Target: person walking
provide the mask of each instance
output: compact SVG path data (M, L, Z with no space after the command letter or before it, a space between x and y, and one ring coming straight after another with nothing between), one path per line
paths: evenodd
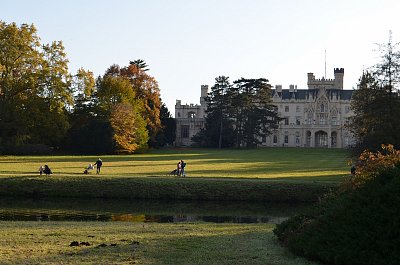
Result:
M185 168L186 164L182 159L180 163L181 163L181 174L183 177L187 176L185 174Z
M96 174L100 174L100 171L103 163L101 159L99 158L95 163L94 165L96 165Z
M180 176L181 175L182 165L181 167L181 162L179 161L177 165L177 176Z

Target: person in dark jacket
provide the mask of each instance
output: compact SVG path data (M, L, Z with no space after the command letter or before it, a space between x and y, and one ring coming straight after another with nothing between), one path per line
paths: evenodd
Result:
M96 165L96 174L99 174L103 163L101 159L99 158L95 163L94 165Z
M52 174L52 172L50 168L49 169L48 165L45 165L44 168L43 172L46 176L50 176L48 175Z
M181 163L181 173L180 171L181 175L181 176L185 177L186 176L185 171L186 164L182 159L180 163Z

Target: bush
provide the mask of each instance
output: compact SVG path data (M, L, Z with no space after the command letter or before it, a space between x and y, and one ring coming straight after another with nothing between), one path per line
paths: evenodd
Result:
M349 187L356 188L368 181L374 178L386 169L393 168L396 164L400 163L400 150L394 149L393 145L382 145L381 147L382 151L373 152L366 150L362 152L356 163L356 173L345 180L344 184L345 186Z
M391 163L399 158L394 157L395 152L390 152L386 154L369 154L366 160L360 160L370 163L358 169L358 175L352 177L357 188L345 190L333 196L329 196L319 204L311 208L307 212L289 219L276 227L274 231L280 241L293 252L313 260L317 260L327 264L338 265L347 264L358 265L400 264L400 218L400 163Z

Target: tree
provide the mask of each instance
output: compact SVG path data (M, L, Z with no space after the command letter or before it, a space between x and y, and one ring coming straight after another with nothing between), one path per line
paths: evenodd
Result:
M268 136L272 130L277 128L280 120L277 111L277 107L271 103L271 86L266 79L262 78L256 79L248 79L242 78L235 81L228 94L231 99L231 107L230 112L234 121L233 125L235 129L236 146L239 147L243 146L248 147L254 147L261 143L260 138Z
M36 144L41 143L58 146L68 130L69 126L67 111L73 105L71 86L71 76L68 72L67 59L62 42L55 42L41 46L36 28L32 25L22 24L19 28L15 23L7 24L1 21L0 23L0 141L11 147L23 144Z
M145 61L141 59L136 59L138 60L130 61L130 65L134 65L139 69L145 72L149 70L148 67L148 66Z
M280 120L277 113L277 108L272 104L270 91L271 87L266 79L261 78L257 79L246 79L242 78L233 82L235 85L230 85L228 77L221 76L216 78L216 82L207 98L207 114L205 128L198 133L192 140L198 145L212 147L228 147L232 146L241 147L255 147L262 142L260 138L269 135L273 129L277 128Z
M176 122L175 120L170 113L167 107L164 103L162 103L160 111L160 119L162 127L162 129L158 131L156 138L157 147L162 147L166 145L173 145L175 141L176 137Z
M135 92L132 90L130 82L126 78L119 76L111 76L105 75L104 77L97 80L97 91L96 96L98 100L99 114L103 113L105 119L109 120L113 136L114 147L115 147L114 151L118 153L132 153L137 150L147 148L148 134L145 121L141 114L142 103L136 99Z
M146 146L148 138L145 130L141 130L144 125L144 120L140 119L135 115L135 111L133 106L127 103L119 103L114 105L111 111L110 117L110 121L111 127L113 131L113 138L115 145L115 150L119 153L132 153L138 149Z
M351 104L351 108L354 113L353 117L349 119L348 127L358 140L354 150L357 154L365 149L378 150L382 144L393 144L397 149L400 145L400 125L398 121L400 120L400 96L397 89L400 79L400 52L396 50L397 44L391 44L391 37L386 45L380 45L381 58L381 62L372 67L370 71L364 72L359 81L358 89L354 91Z
M216 147L220 148L233 146L233 132L232 121L229 117L228 111L230 103L227 93L231 86L229 81L229 77L224 76L215 77L215 84L211 88L211 90L206 99L207 104L205 124L205 128L192 138L192 141L195 142L195 145L207 147Z
M141 100L143 104L142 113L141 113L144 117L146 122L146 126L149 133L149 146L157 146L156 137L158 132L161 128L160 114L161 102L160 93L158 83L155 78L147 74L146 71L148 71L147 64L142 60L134 60L136 61L131 61L129 66L121 68L117 65L113 65L106 71L106 75L121 76L130 81L131 87L135 93L137 99Z

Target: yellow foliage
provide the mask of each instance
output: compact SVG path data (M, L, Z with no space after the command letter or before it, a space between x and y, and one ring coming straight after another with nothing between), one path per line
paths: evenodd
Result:
M356 188L368 181L376 177L378 174L387 169L392 168L397 164L400 163L400 150L396 150L393 145L390 144L386 145L382 144L381 147L382 151L372 152L368 150L364 150L359 157L356 163L356 170L355 174L351 176L345 181L344 185L348 187L349 186L352 188Z

